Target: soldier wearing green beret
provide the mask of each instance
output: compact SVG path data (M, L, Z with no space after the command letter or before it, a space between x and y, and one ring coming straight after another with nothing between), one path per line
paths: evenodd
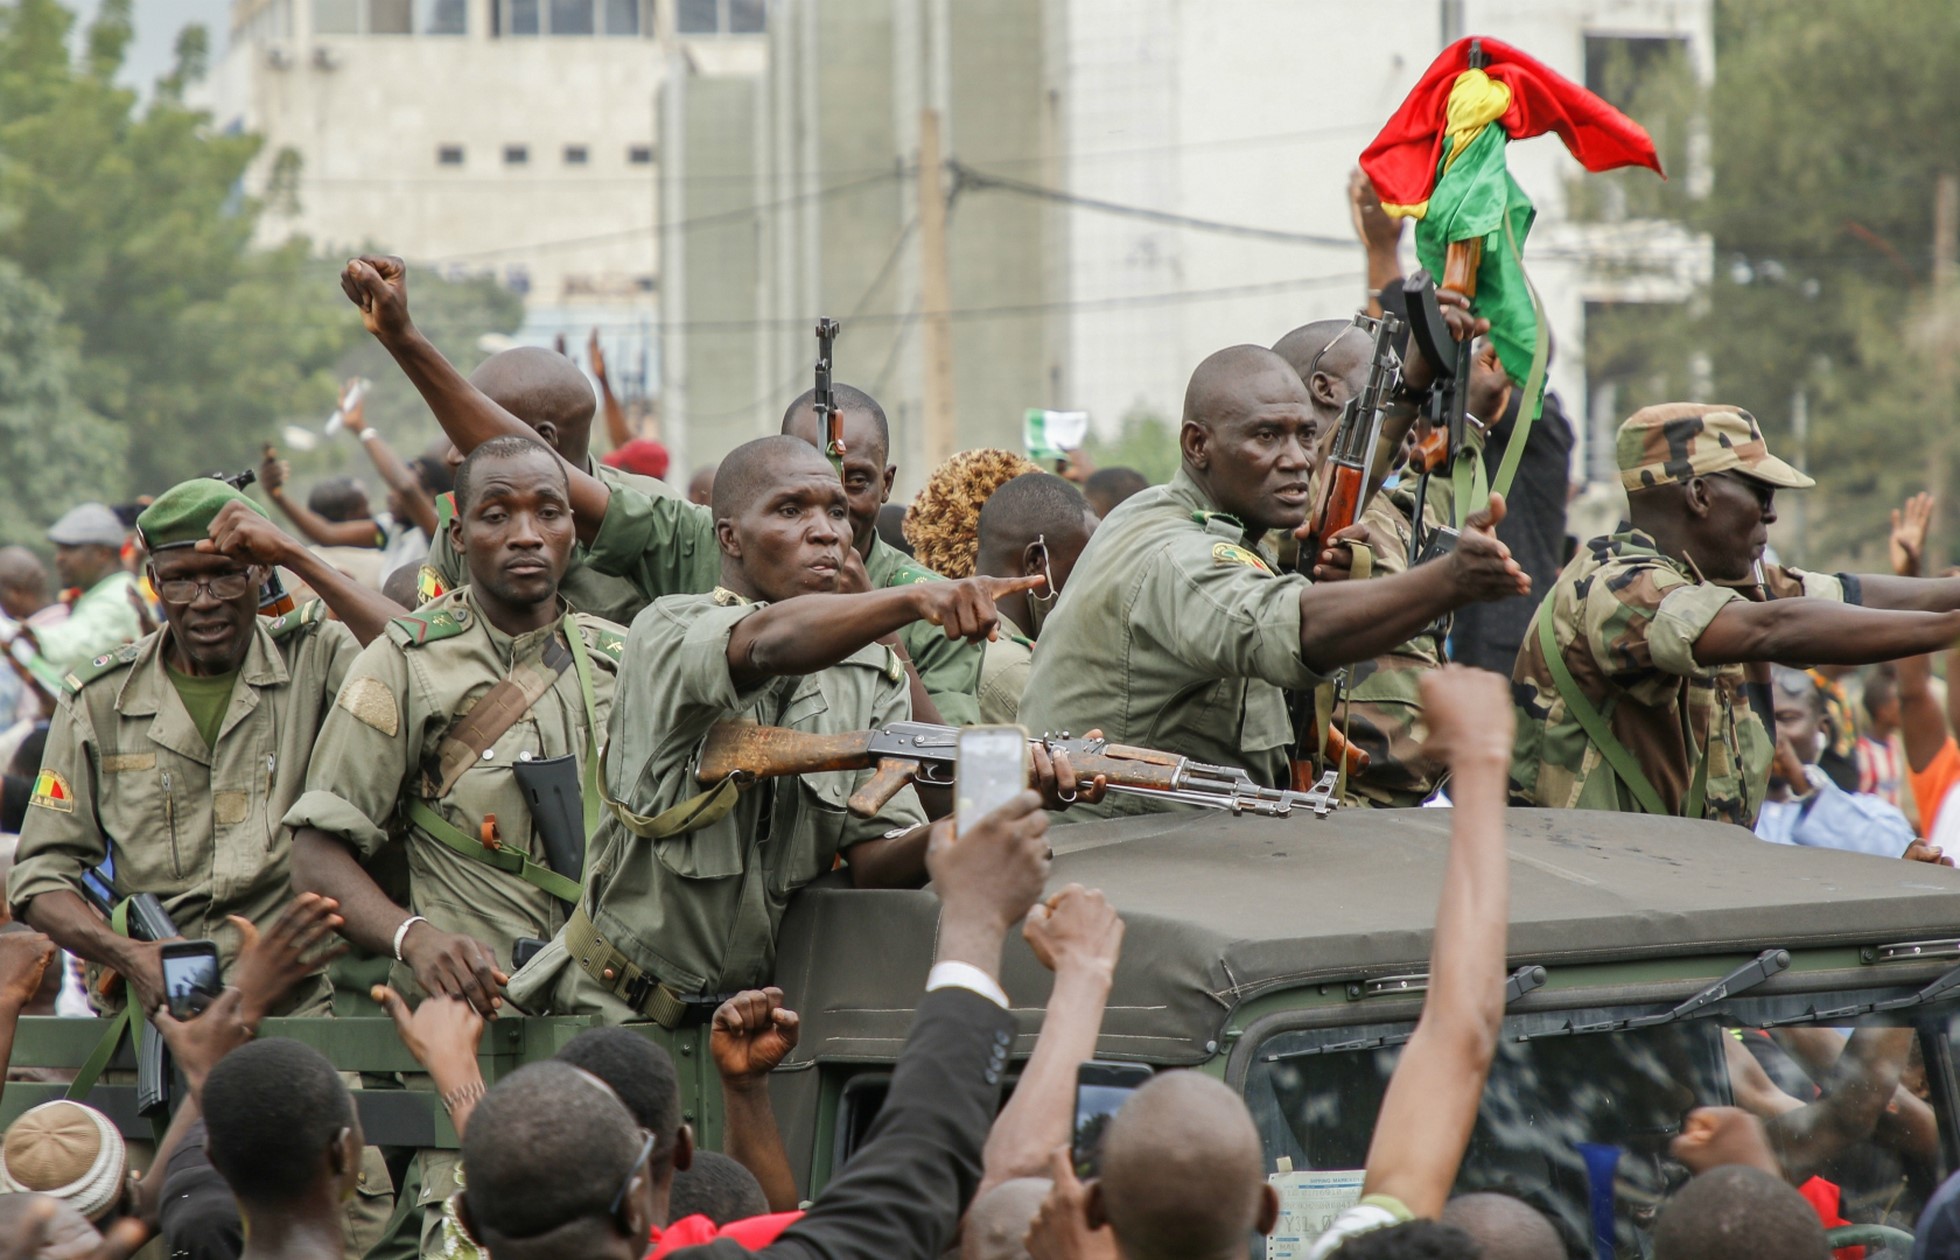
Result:
M675 497L648 495L608 475L595 476L575 467L570 472L572 501L588 566L626 580L649 602L663 595L709 593L718 581L721 563L712 511ZM399 258L367 256L350 261L343 273L342 288L362 310L366 326L395 358L457 446L466 451L496 435L539 436L529 426L456 371L414 325L408 313L405 267ZM876 538L878 508L889 498L896 470L888 464L889 434L883 410L864 392L840 384L835 391L844 416L846 453L843 466L853 543L873 590L942 579ZM953 639L934 626L918 623L899 632L903 662L916 679L914 717L957 724L977 723L981 649ZM789 406L781 431L816 442L820 428L807 394Z
M377 594L357 586L276 527L257 504L221 480L198 478L161 494L137 520L138 535L149 555L149 577L164 606L164 625L157 632L68 671L6 889L13 912L89 964L90 996L106 1011L129 1001L152 1013L165 1002L158 945L120 937L82 897L82 873L93 868L109 877L117 894L154 893L185 937L212 939L228 978L242 941L233 915L266 930L292 897L287 836L280 820L301 791L314 740L359 644L379 633L391 607ZM370 1149L347 1221L349 1255L360 1255L386 1222L391 1184L379 1152ZM277 566L288 569L324 597L277 617L260 617L262 587ZM323 974L293 992L281 1014L327 1013L330 989ZM127 989L103 993L97 982L104 967L124 977Z
M1546 595L1527 633L1513 674L1518 717L1511 792L1515 803L1683 815L1752 826L1764 798L1773 750L1765 677L1753 683L1744 667L1778 661L1863 664L1929 652L1960 636L1960 580L1815 573L1763 562L1777 490L1810 488L1813 480L1770 453L1754 416L1734 406L1670 403L1638 411L1619 428L1616 453L1632 527L1585 543Z
M564 465L534 440L505 437L477 446L456 475L456 511L443 544L459 552L470 582L397 619L355 660L323 725L302 795L284 818L294 833L294 886L338 900L346 938L395 962L389 983L412 1001L429 994L456 995L494 1018L520 941L556 936L578 896L587 837L598 821L597 752L610 713L624 628L567 608L558 593L575 541ZM458 1189L456 1153L425 1149L419 1156L418 1213L405 1222L426 1256L441 1254L443 1206ZM405 905L393 899L364 867L397 843L409 869Z

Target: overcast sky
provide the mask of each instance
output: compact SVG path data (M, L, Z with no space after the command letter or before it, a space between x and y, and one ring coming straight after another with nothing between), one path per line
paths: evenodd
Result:
M203 23L210 31L212 61L214 65L222 52L228 27L229 0L135 0L135 39L125 63L122 79L127 84L147 91L156 78L169 69L178 32L189 23ZM63 0L80 14L78 28L87 25L97 7L97 0Z

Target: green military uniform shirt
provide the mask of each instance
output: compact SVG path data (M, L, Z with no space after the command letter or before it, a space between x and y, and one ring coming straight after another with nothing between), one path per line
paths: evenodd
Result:
M1440 667L1445 658L1442 634L1426 631L1384 655L1350 667L1348 737L1353 746L1370 754L1369 769L1348 781L1348 791L1363 804L1386 807L1413 807L1433 793L1443 769L1420 755L1423 737L1420 683L1423 674ZM1374 555L1374 577L1406 572L1415 505L1414 486L1407 481L1375 495L1361 517L1384 541ZM1443 477L1433 477L1424 502L1424 518L1429 529L1449 522L1449 485ZM1336 710L1332 721L1340 724L1345 716Z
M733 811L700 829L658 839L643 838L611 816L598 832L583 905L598 932L639 966L681 993L729 993L765 982L773 969L777 929L790 894L828 871L850 846L922 824L925 816L910 786L900 791L873 819L850 815L845 802L873 771L829 772L764 780L742 791ZM874 645L821 672L737 687L725 655L734 625L760 608L723 593L660 598L638 619L628 635L627 660L660 662L660 669L629 669L620 678L604 768L606 794L632 813L651 818L703 791L694 770L703 738L717 721L744 721L822 734L858 731L910 718L909 685L890 650ZM607 992L570 962L561 937L511 984L512 997L527 1009L567 1013L614 1009Z
M1292 731L1285 692L1323 681L1300 658L1300 597L1309 579L1277 572L1273 559L1237 521L1221 514L1182 468L1169 484L1145 489L1105 518L1079 559L1056 607L1046 620L1019 715L1029 731L1075 734L1100 727L1109 741L1175 752L1201 762L1242 767L1262 786L1287 786ZM1076 805L1056 818L1069 821L1174 808L1163 802L1114 792L1098 806Z
M983 656L981 646L948 638L942 628L925 621L915 621L900 630L899 637L923 686L946 724L957 726L970 725L980 721L978 698ZM941 575L919 564L875 535L864 565L873 590L944 579Z
M397 811L418 797L468 837L478 837L485 816L495 814L501 843L544 863L547 856L513 769L518 763L572 755L584 762L590 737L604 738L624 629L581 613L574 617L591 663L596 727L589 723L576 667L568 667L462 776L450 793L433 800L439 746L484 694L522 665L550 671L541 661L547 642L563 634L560 623L513 638L493 626L465 586L396 621L356 659L321 730L304 793L284 818L288 828L313 827L344 840L364 861L373 859L398 834L406 846L410 909L440 931L468 936L491 948L507 972L516 938L549 938L564 924L564 904L519 876L468 857L422 831ZM390 981L403 992L416 992L410 969L397 963Z
M1512 772L1512 800L1526 805L1636 811L1639 805L1569 710L1540 649L1539 619L1550 615L1556 643L1573 679L1644 773L1666 809L1678 814L1687 801L1698 764L1707 757L1703 817L1751 827L1764 797L1774 742L1744 696L1745 669L1741 665L1703 666L1693 656L1694 643L1725 606L1744 597L1737 590L1701 581L1687 566L1661 553L1650 535L1631 530L1591 540L1561 573L1527 630L1514 673L1513 695L1519 712ZM1767 565L1772 596L1801 595L1843 601L1846 585L1839 577Z
M167 628L72 672L57 709L7 891L16 915L40 893L81 890L81 874L113 853L118 894L156 894L185 937L214 939L227 973L241 942L225 916L237 914L265 931L290 900L289 837L280 822L303 788L309 756L332 700L359 649L351 633L314 602L276 619L254 618L253 636L232 692L215 747L206 746L167 675L162 644ZM324 976L316 989L302 988L293 1005L325 1004Z
M1032 669L1034 641L1027 636L1002 612L998 638L984 643L978 705L980 723L991 724L1017 724L1020 705Z
M633 582L589 564L587 548L575 545L559 589L560 596L575 610L623 627L628 625L653 595L670 592L656 589L649 595ZM453 495L443 495L438 501L438 526L425 567L425 579L432 576L437 584L434 594L456 591L469 583L466 562L450 543L448 527L455 510ZM652 499L684 503L664 481L625 472L602 463L588 463L588 472L617 492L624 486ZM714 552L711 516L706 527L709 551ZM718 572L718 560L707 578L711 584Z

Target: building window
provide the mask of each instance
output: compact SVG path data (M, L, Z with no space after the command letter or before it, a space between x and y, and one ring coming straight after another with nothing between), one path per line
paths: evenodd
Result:
M579 166L588 165L589 153L587 146L583 145L565 145L563 151L563 160L566 165Z
M593 0L550 0L550 34L557 36L589 36L595 33Z
M605 34L609 36L638 36L642 34L641 7L640 0L605 0Z
M317 34L359 34L361 29L360 17L363 0L314 0L312 30Z
M505 165L510 166L524 165L528 163L528 147L522 144L504 145L503 152L503 160Z
M683 35L748 34L762 33L766 28L766 0L679 0L675 12L676 31Z
M462 166L464 162L464 148L460 145L439 145L437 152L437 161L440 166Z
M467 35L468 23L468 0L418 0L418 33L437 35Z
M627 158L630 165L650 165L653 160L653 150L651 145L633 145L628 147Z
M500 33L511 36L536 36L542 33L541 0L498 0L498 7L503 19L499 26Z
M413 0L368 0L368 34L410 35L413 30L412 16Z

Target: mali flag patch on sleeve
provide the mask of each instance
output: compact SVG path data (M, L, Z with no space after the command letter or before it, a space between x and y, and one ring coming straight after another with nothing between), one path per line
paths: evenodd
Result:
M44 768L38 774L30 800L30 806L36 806L64 813L72 813L74 806L73 798L68 781L58 771Z

